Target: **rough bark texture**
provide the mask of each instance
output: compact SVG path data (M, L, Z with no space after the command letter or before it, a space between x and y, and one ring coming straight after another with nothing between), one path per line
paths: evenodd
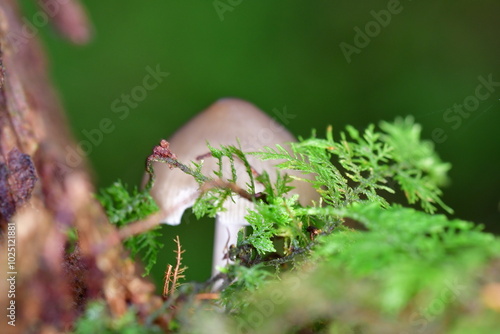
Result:
M155 287L139 277L120 245L116 231L108 222L99 205L92 197L93 188L84 162L65 161L67 151L78 149L68 130L63 111L47 74L47 62L35 31L23 17L15 0L2 0L0 4L0 270L0 309L4 310L0 322L0 333L58 333L70 329L73 321L89 298L104 297L113 315L123 314L130 303L135 304L140 312L147 313L161 301L151 295ZM89 39L90 33L85 14L78 2L66 0L39 0L40 10L37 14L48 18L62 35L73 42L82 43ZM72 254L67 254L67 229L77 227L79 238L78 246ZM15 318L3 315L10 305L15 305ZM15 327L7 323L14 319Z

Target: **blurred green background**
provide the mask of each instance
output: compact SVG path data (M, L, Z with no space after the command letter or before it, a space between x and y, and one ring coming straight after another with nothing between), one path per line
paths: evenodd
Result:
M347 123L363 129L368 123L394 119L398 115L413 115L423 126L423 137L438 140L436 148L443 159L452 163L451 184L445 191L444 201L456 210L457 217L484 224L492 231L499 231L500 171L499 129L500 121L500 41L498 37L500 5L499 1L365 1L361 2L317 1L105 1L89 0L84 2L95 27L95 37L89 45L79 47L68 44L48 27L42 27L40 35L48 48L55 83L59 90L75 135L81 140L85 138L82 131L96 129L103 118L111 119L115 127L89 155L98 187L106 186L120 178L131 186L140 184L145 160L154 144L171 134L194 115L221 97L234 96L249 100L271 115L275 108L295 116L286 125L296 136L308 136L314 127L321 135L328 124L332 124L337 134ZM159 278L166 262L173 262L173 238L180 233L190 280L205 280L209 275L213 224L210 220L198 222L187 212L180 227L164 227L166 243L164 254L156 269ZM142 84L148 66L170 74L122 119L112 109L113 102ZM481 96L491 93L477 105L473 105L481 77L487 80L489 75L494 83L489 90L480 87ZM472 112L460 114L448 108L468 102ZM25 0L26 19L30 20L37 9ZM358 48L347 59L340 44ZM367 28L369 36L355 36ZM384 23L377 23L376 16Z

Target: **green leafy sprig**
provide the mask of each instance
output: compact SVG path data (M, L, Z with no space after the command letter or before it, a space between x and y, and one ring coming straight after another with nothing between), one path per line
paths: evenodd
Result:
M265 160L286 160L277 166L283 169L299 170L304 173L315 175L315 180L309 181L320 193L325 202L334 207L342 207L363 200L379 203L382 207L387 207L389 203L380 193L381 190L391 193L395 193L394 186L389 186L391 180L395 180L404 192L410 204L419 202L424 210L431 213L436 211L438 205L451 214L452 209L445 205L440 198L443 192L439 189L447 182L446 172L451 168L450 164L442 162L433 149L432 142L420 139L421 128L410 116L404 119L399 118L393 123L381 122L381 128L385 132L375 132L375 125L370 125L362 134L351 126L347 126L346 132L342 132L338 141L334 140L331 126L327 131L326 139L316 138L314 131L312 138L291 144L291 153L278 145L274 148L267 148L262 152L251 153ZM331 160L336 157L341 169Z
M96 196L105 210L110 222L119 227L123 227L129 223L140 220L157 211L158 207L147 191L139 192L136 187L130 193L121 181L117 181L107 188L101 190L101 192ZM146 232L129 238L124 241L124 245L131 253L132 258L140 254L145 266L145 271L144 275L147 275L156 262L159 252L163 245L159 239L161 236L158 226Z

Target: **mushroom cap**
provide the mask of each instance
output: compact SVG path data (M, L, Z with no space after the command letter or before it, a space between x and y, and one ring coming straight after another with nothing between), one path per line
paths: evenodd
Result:
M197 158L203 155L203 164L202 173L210 177L216 177L212 172L218 170L217 159L206 154L210 152L207 146L207 142L212 146L217 148L221 145L238 145L238 140L243 152L249 152L261 150L265 146L274 147L277 143L289 149L285 144L297 140L283 126L250 103L239 99L231 98L225 98L217 101L204 111L197 115L175 133L169 140L171 150L180 162L190 166L192 161L198 162ZM199 186L192 176L186 174L176 168L170 169L167 164L156 162L152 165L157 179L151 190L151 194L159 206L167 214L161 222L173 225L180 224L183 212L194 204L199 190ZM247 213L247 209L253 207L253 203L234 194L234 201L227 200L224 206L226 211L219 213L217 218L221 223L245 225L244 217ZM299 199L303 206L320 197L308 182L294 180L292 186L297 187L289 193L300 195ZM247 158L252 167L259 173L267 171L272 181L276 179L276 170L274 166L280 162L273 160L263 161L249 154ZM237 184L246 190L245 185L249 180L245 167L235 160L235 165L238 175ZM230 177L229 161L224 161L223 175ZM312 176L301 174L296 171L285 171L291 175L296 175L306 179ZM262 185L256 182L256 192L264 190ZM145 175L144 182L149 178Z

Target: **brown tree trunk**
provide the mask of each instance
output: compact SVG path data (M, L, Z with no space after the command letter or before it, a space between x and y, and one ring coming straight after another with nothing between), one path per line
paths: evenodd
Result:
M68 329L89 298L104 297L114 315L122 315L130 301L144 309L160 302L151 294L154 289L152 284L139 278L120 245L116 231L108 222L99 205L92 197L93 188L84 162L69 160L68 151L77 149L68 128L62 108L47 73L47 61L36 34L13 0L2 0L0 4L0 235L0 308L8 313L0 317L0 333L28 333L61 332ZM90 36L84 13L79 3L72 0L40 0L39 17L49 19L61 33L73 42L85 42ZM74 227L78 230L79 241L75 252L67 254L67 230Z

